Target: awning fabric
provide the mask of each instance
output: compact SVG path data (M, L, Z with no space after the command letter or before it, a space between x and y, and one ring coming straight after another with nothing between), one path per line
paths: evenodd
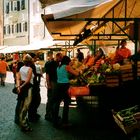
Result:
M67 0L38 0L41 2L42 8L45 8L47 6L61 2L65 1Z
M47 5L46 12L49 8L50 12L50 14L53 14L55 20L56 19L66 17L73 15L78 14L85 12L94 8L96 8L96 7L109 2L113 0L93 0L95 1L87 0L68 0L63 2L62 2L48 6Z
M80 33L83 29L87 23L89 21L58 21L56 22L55 20L50 22L49 20L53 18L54 20L54 16L56 13L54 14L50 14L42 15L42 18L48 30L54 39L59 40L69 40L77 38L75 37L77 36L73 36ZM73 18L93 18L91 17L97 18L101 17L110 9L120 0L114 0L107 3L101 5L95 8L93 5L92 9L85 12L83 12L79 14L75 14L71 16L65 17L66 19ZM80 6L76 8L79 9L80 7ZM65 35L69 35L70 36L65 36Z
M63 42L61 41L55 41L48 39L50 40L45 39L47 40L40 40L36 41L33 43L28 45L22 46L6 46L2 47L1 45L0 52L1 53L5 54L8 53L12 53L26 51L32 51L44 49L50 48L54 45L56 44L60 44Z
M101 5L99 5L95 7L93 5L92 9L89 10L81 13L73 14L74 15L64 17L64 14L62 14L62 16L63 19L67 19L86 18L104 18L104 15L107 14L107 18L112 18L114 14L114 18L140 18L140 14L139 10L140 4L140 0L127 0L127 3L125 7L125 0L113 0L111 1L110 1ZM84 30L88 22L89 21L77 21L73 20L69 21L63 20L55 21L55 18L62 18L60 17L59 16L61 15L60 12L53 12L53 14L50 14L42 15L42 18L46 26L52 37L56 40L75 40L80 33ZM112 33L112 22L108 22L106 25L106 33ZM120 27L124 27L125 25L125 22L117 22L117 23ZM86 39L84 42L80 42L83 44L84 43L90 44L93 42ZM116 23L114 27L115 32L117 32L117 30L121 30L117 27ZM95 22L91 22L89 28L95 24L93 23L98 23L97 21ZM114 7L115 6L117 7L109 13L107 12ZM90 35L91 40L95 38ZM50 5L50 7L53 7L55 5ZM129 21L126 25L130 24L130 22ZM77 6L77 9L81 8L80 7ZM71 10L69 9L70 10L66 10L66 12ZM71 2L75 0L70 0ZM118 3L122 3L118 5L117 6ZM85 0L86 2L89 0ZM63 3L65 2L67 1L63 1ZM125 8L126 6L126 10L125 12ZM116 39L118 38L116 35ZM79 0L75 1L77 2Z

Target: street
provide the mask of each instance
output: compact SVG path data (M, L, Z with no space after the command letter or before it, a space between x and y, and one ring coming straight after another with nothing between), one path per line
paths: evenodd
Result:
M94 140L101 140L105 139L110 140L116 140L120 139L127 140L127 138L121 130L117 128L112 128L115 126L110 126L110 124L106 125L106 121L105 124L103 124L99 125L100 120L96 118L92 118L93 122L89 119L88 121L87 117L84 121L83 119L86 115L87 114L82 115L78 109L79 108L70 108L69 117L71 122L74 124L72 127L64 130L58 129L53 128L50 122L48 122L44 119L45 111L45 106L47 99L47 92L44 79L42 77L41 86L41 104L39 108L38 112L41 116L40 120L39 121L35 123L31 123L32 129L33 127L33 132L25 133L20 131L20 129L14 122L14 118L16 102L16 95L12 93L13 84L14 82L13 77L11 72L7 73L6 83L5 87L0 86L0 102L1 106L0 111L0 140L33 140L31 139L38 140Z

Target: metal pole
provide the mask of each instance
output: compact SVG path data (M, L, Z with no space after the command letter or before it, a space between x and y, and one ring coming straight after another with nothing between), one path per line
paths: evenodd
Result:
M138 37L139 33L138 31L139 27L138 20L134 20L134 30L133 28L134 32L134 36L135 48L135 54L134 55L138 54L137 53L138 47L138 41L139 35ZM134 60L134 78L136 81L137 77L137 60Z

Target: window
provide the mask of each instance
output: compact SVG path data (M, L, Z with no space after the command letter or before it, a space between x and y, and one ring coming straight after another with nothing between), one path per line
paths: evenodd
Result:
M10 26L9 24L7 28L8 28L7 31L9 35L11 33Z
M28 28L27 30L27 22L23 23L23 31L26 32L27 32Z
M17 29L17 33L21 32L22 31L21 28L21 23L17 23L16 27Z
M15 1L13 1L14 5L14 11L17 11L17 2Z
M16 25L16 33L18 33L18 22Z
M12 30L12 33L14 33L14 25L11 26Z
M18 32L17 31L17 27L15 23L14 25L14 33Z
M22 31L21 28L21 23L19 23L18 26L18 31L21 32Z
M13 1L11 1L11 11L13 11Z
M21 0L21 9L24 10L25 8L25 0Z
M17 1L17 11L20 11L20 1Z
M27 31L27 22L25 22L25 31Z
M6 35L6 27L4 25L4 35Z
M9 11L9 3L7 3L6 7L6 11L5 11L8 15Z

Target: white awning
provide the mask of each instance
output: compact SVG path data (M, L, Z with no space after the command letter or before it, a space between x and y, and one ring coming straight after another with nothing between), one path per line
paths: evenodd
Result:
M4 54L8 53L12 53L26 51L31 51L38 50L42 49L51 48L53 45L62 43L62 41L55 41L48 39L50 40L40 40L36 41L31 44L23 46L11 46L1 47L0 49L0 53L4 53Z
M54 18L55 19L56 19L69 16L77 14L84 12L85 12L94 8L101 5L102 4L112 1L113 0L93 0L95 1L87 0L68 0L63 2L62 2L51 5L46 7L46 11L47 13L45 14L53 14Z

